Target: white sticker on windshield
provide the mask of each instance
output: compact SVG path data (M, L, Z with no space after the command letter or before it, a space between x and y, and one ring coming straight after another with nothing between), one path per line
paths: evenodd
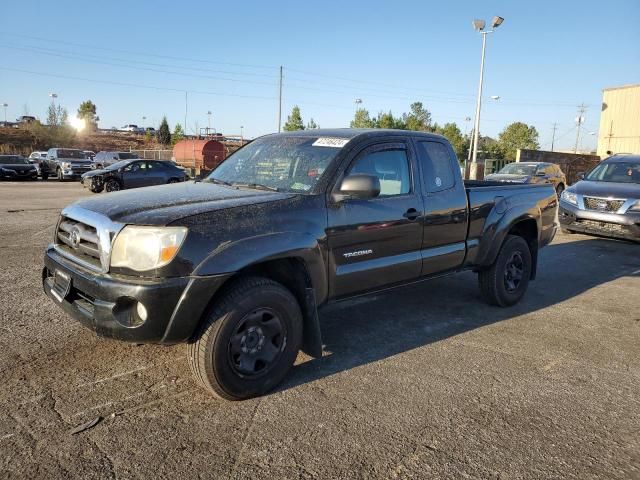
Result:
M347 144L350 139L346 138L339 138L323 137L319 137L311 146L331 147L336 148L340 148Z

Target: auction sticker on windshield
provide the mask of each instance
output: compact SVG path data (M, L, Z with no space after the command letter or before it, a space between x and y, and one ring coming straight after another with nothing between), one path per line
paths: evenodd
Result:
M340 148L347 144L350 139L346 138L339 138L323 137L319 137L311 146L331 147L336 148Z

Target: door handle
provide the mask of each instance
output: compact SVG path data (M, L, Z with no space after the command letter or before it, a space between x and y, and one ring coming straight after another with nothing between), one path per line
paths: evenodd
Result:
M420 212L418 211L414 208L409 208L402 216L412 221L417 219L420 215Z

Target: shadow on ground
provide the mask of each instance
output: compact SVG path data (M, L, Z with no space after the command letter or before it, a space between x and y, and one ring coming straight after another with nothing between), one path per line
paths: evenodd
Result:
M538 278L529 285L529 289L523 301L510 308L492 307L483 302L478 288L476 275L468 272L424 282L385 293L342 302L325 308L320 314L325 354L323 358L306 362L295 366L281 389L284 390L423 346L478 328L541 310L576 297L589 290L624 276L640 276L640 245L624 242L600 239L590 239L551 245L541 250Z

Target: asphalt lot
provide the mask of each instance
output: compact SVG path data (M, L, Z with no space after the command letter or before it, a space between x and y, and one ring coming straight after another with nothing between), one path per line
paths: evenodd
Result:
M327 353L323 359L311 361L302 355L282 388L260 399L231 403L213 399L191 381L184 347L139 346L97 338L68 317L41 293L40 272L44 247L51 239L59 209L84 193L79 183L0 183L0 281L0 478L455 478L640 478L640 245L575 235L559 237L541 253L539 275L521 304L505 310L482 304L474 274L466 273L324 309L321 316ZM69 430L98 416L103 417L99 424L75 436Z

